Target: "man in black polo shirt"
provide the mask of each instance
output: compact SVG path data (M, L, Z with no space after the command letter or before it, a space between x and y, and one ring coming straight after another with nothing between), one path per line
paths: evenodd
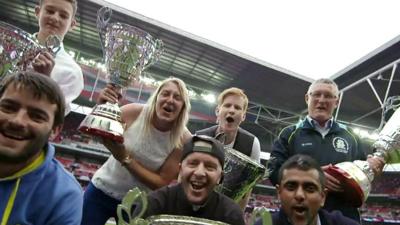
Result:
M223 145L218 141L213 138L203 135L195 135L184 147L181 159L179 177L180 175L180 183L173 185L164 187L149 194L148 199L148 207L144 217L163 214L188 216L209 219L235 225L244 225L243 214L239 206L232 200L224 195L214 191L215 186L221 182L223 173L224 155Z

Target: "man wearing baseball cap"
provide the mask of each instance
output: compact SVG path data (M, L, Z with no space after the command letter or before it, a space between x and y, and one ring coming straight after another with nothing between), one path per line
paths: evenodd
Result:
M164 187L149 194L148 199L148 207L144 217L163 214L189 216L203 218L227 223L235 225L244 225L243 214L239 206L234 201L222 194L215 192L214 188L223 180L224 149L223 145L218 141L211 137L203 135L195 135L189 142L185 144L182 154L179 174L180 180L178 184Z

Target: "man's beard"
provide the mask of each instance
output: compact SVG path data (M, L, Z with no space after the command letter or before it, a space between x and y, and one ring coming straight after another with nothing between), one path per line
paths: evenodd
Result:
M9 151L5 150L5 151L0 150L0 163L9 164L13 164L22 163L27 161L40 152L46 144L50 136L51 132L51 131L44 135L38 135L29 141L20 154L16 155L10 154L5 154ZM0 149L4 147L0 146Z

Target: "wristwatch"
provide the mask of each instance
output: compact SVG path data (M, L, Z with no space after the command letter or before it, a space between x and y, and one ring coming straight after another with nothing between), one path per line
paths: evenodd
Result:
M133 161L133 157L132 159L131 154L127 154L120 162L122 166L126 167Z

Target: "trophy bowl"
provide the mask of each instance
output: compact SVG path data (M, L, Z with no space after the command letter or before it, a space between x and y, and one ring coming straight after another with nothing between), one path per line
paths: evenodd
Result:
M349 201L354 207L360 207L367 198L371 189L371 183L374 179L375 175L368 162L366 161L357 160L353 162L344 162L329 166L325 171L339 180L344 188L344 192L338 193L338 196ZM372 157L380 157L387 163L398 163L400 158L400 108L397 109L390 118L378 135L378 139L374 142L373 146L375 150Z
M46 42L46 46L40 45L36 39L32 35L21 29L7 23L0 21L0 80L4 78L8 74L15 72L19 70L25 70L29 66L31 62L37 55L43 51L48 50L53 53L55 53L59 50L61 41L55 36L49 36Z
M140 189L136 187L130 190L129 190L122 200L122 202L117 207L118 225L152 225L150 224L159 225L168 225L166 224L175 225L227 225L227 223L201 218L187 216L175 215L154 215L144 219L142 217L146 210L148 205L147 196L146 192L140 190Z
M100 31L100 36L103 46L103 54L107 71L107 76L108 82L116 88L120 90L127 87L137 78L138 78L143 70L158 61L163 51L163 41L153 38L149 33L131 25L119 23L108 23L111 16L111 8L103 7L98 12L98 17L97 24ZM123 125L121 119L121 111L117 103L106 103L95 106L93 110L81 123L78 130L87 134L113 140L119 143L123 143Z
M210 220L208 219L193 217L187 216L167 215L157 215L155 216L151 216L146 219L149 225L201 225L227 225L229 224L223 222Z
M367 198L371 189L371 183L368 177L362 170L362 169L353 162L344 162L329 166L325 171L326 172L334 177L339 180L342 186L345 191L338 195L337 196L348 202L353 206L360 207Z
M257 182L260 179L264 176L265 172L265 167L258 163L254 161L246 155L234 149L230 148L226 148L225 152L224 175L222 183L217 187L217 191L224 194L232 199L236 202L239 202L243 197Z

